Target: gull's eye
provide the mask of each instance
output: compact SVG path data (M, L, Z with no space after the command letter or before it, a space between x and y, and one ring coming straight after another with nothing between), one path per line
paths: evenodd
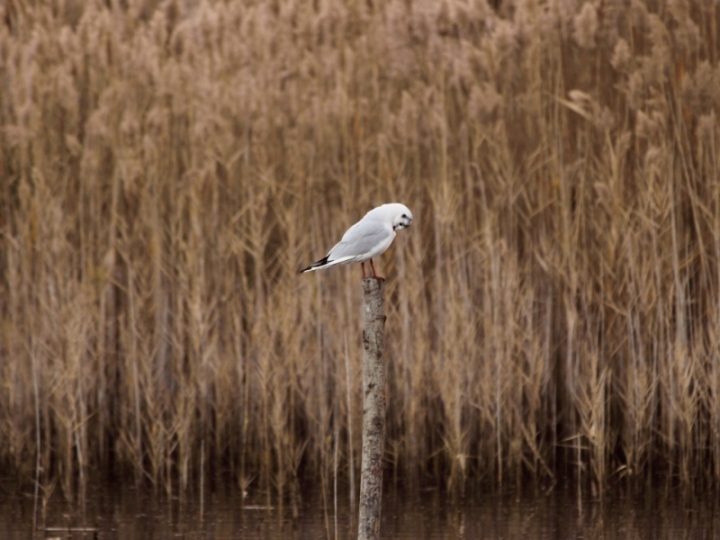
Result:
M401 218L402 217L404 219L408 219L408 216L406 214L402 214Z

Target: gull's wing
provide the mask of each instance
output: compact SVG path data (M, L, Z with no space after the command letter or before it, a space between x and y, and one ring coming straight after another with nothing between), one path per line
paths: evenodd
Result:
M380 249L384 251L392 240L394 232L390 225L381 221L372 219L374 220L361 220L346 231L340 242L331 249L327 256L328 262L335 261L341 259L348 261L359 260Z

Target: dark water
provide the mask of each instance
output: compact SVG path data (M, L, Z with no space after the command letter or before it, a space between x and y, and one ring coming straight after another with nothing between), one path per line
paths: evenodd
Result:
M580 499L556 487L548 493L517 496L509 494L475 496L460 502L451 500L435 491L401 494L390 491L384 494L382 538L399 540L470 539L720 539L720 505L714 496L684 497L671 491L655 491L638 496L610 495L603 501ZM38 525L34 538L93 539L293 539L348 539L356 537L357 526L347 500L339 502L336 513L331 492L325 494L326 505L321 494L305 494L298 516L293 519L291 509L269 505L266 499L241 498L238 493L207 495L203 504L172 499L160 502L150 494L117 486L92 492L84 508L64 502L58 494L45 504L44 517L42 501L38 507ZM15 540L33 538L34 502L32 494L4 489L0 494L0 539Z

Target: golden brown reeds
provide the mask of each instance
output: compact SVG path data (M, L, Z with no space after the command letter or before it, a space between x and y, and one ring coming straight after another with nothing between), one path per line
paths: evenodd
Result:
M399 199L415 212L416 223L381 260L387 281L388 459L397 476L458 488L484 481L512 483L573 473L599 491L610 482L651 478L716 485L720 479L720 141L719 6L703 1L505 1L499 2L217 1L7 1L0 8L0 255L0 458L26 480L35 476L47 487L56 479L68 494L83 486L90 473L126 471L167 491L199 485L215 473L229 473L242 486L298 501L300 478L328 479L356 467L360 438L360 286L357 268L297 276L297 268L324 253L351 223L376 204Z

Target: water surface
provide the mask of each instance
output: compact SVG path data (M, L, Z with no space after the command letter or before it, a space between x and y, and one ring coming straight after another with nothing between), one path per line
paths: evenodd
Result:
M610 495L602 501L577 497L558 487L547 492L539 491L519 496L512 494L486 494L455 501L437 491L403 493L385 490L381 538L401 540L467 539L687 539L720 539L720 510L715 497L684 497L670 490L660 490L638 496ZM34 538L145 540L150 539L267 539L271 540L355 538L357 526L346 497L338 497L337 510L332 493L306 493L296 518L289 507L280 508L265 497L244 498L234 491L206 495L203 501L181 501L175 498L160 501L150 493L118 485L92 491L85 506L64 502L58 494L46 502L43 520L42 502L38 506L38 526ZM10 491L6 486L0 494L0 539L15 540L32 538L35 507L32 493Z

